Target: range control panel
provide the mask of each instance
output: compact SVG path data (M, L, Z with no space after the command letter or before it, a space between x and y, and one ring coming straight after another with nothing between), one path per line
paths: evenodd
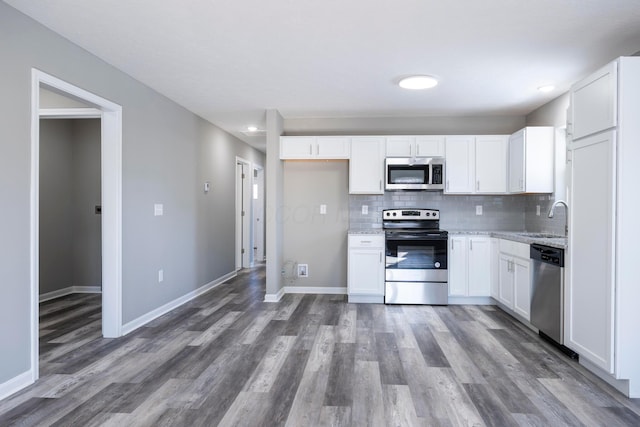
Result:
M383 220L408 220L406 219L415 220L439 220L439 210L429 209L391 209L389 210L383 210Z

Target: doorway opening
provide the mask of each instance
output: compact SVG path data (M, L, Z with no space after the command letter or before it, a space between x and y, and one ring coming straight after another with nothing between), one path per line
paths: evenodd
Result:
M88 118L99 119L100 133L100 185L101 200L99 205L94 205L94 216L99 209L100 233L100 281L102 286L101 309L102 328L101 332L103 337L118 337L122 335L122 154L122 110L120 106L41 71L32 69L31 128L31 217L30 221L31 309L31 373L33 382L39 377L39 325L40 275L41 191L40 146L40 118ZM41 108L40 89L59 94L64 98L79 102L81 106L73 105L62 108Z
M236 270L254 266L265 261L264 189L264 168L236 156L236 205L235 250Z

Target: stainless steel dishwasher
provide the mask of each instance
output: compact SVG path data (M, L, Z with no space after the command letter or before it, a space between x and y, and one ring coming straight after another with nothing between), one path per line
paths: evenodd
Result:
M530 249L530 257L532 261L531 319L531 324L540 330L541 335L545 335L562 346L564 342L563 326L564 310L564 250L557 248L536 244L531 244Z

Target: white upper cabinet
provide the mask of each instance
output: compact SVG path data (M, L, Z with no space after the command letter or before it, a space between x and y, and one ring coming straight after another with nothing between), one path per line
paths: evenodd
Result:
M509 136L505 135L496 135L492 136L477 136L475 144L475 193L480 194L503 194L507 192L507 175L508 153L508 146Z
M585 79L573 86L570 95L572 108L570 122L573 127L569 130L574 140L614 127L617 123L617 62L612 62Z
M552 193L554 189L554 127L527 127L513 134L509 139L509 193Z
M385 141L383 137L353 137L351 143L351 157L349 167L349 194L384 194L384 171L385 149Z
M386 138L386 157L444 157L444 136L391 136Z
M445 150L446 172L445 194L505 194L507 190L507 165L508 135L491 135L489 136L448 136L445 140Z
M472 136L447 136L445 140L445 188L444 192L448 194L466 194L473 193L475 186L474 178L475 176L475 138Z
M280 159L348 159L350 156L350 137L338 136L282 136L280 139Z

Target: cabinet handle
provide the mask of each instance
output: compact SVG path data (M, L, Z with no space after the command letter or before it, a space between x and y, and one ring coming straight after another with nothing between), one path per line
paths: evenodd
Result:
M382 252L379 252L379 262L382 263Z
M477 180L476 185L476 191L479 191L480 189L480 184L479 180Z
M412 146L410 145L409 147L410 151L409 155L410 154L411 157L412 155Z
M312 154L313 156L312 149L313 147L310 143L309 148L310 157Z
M449 180L447 180L446 183L446 190L449 191L449 186L450 188L449 184Z
M379 180L379 190L382 191L382 180Z
M524 184L523 186L524 180L522 179L519 180L520 184L520 189L523 190L524 190Z
M455 240L453 238L451 241L451 248L453 252L454 249L454 244Z
M316 146L317 150L316 149L317 152L318 157L320 153L319 152L319 145Z
M470 248L471 252L473 249L473 241L471 240L469 240Z
M419 146L418 144L416 147L416 155L418 156L420 155Z
M372 242L369 240L361 240L361 244L369 244Z

